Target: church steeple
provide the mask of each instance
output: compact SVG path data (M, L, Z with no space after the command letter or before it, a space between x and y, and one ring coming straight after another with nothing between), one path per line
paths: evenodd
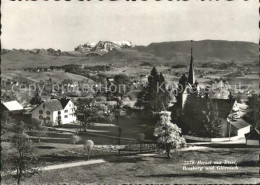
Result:
M188 83L190 84L194 84L195 82L195 75L194 71L193 56L193 50L192 46L193 40L191 40L191 56L190 65L188 79Z

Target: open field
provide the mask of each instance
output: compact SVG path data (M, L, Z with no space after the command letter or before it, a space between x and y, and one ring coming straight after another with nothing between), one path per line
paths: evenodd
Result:
M65 183L76 184L89 183L100 184L107 183L112 184L133 183L141 183L145 184L152 183L157 183L200 184L200 183L207 184L223 184L227 183L231 184L252 183L260 183L258 161L259 149L255 148L206 148L204 149L192 150L188 152L181 151L174 153L172 159L166 159L164 154L146 155L109 156L105 157L106 162L101 164L96 164L88 166L83 166L72 168L55 170L42 172L27 179L23 182L24 184L59 183ZM218 169L220 165L214 165L215 170L206 170L204 167L201 172L197 170L189 171L183 170L184 161L190 161L190 160L207 162L212 161L234 161L237 163L238 169L228 170ZM62 158L69 158L78 156L77 160L82 160L82 154L77 154L78 150L72 150L75 152L66 155ZM6 183L10 183L13 182L8 176L2 180ZM234 165L222 164L222 166L232 166ZM198 165L201 166L213 166L211 165ZM57 155L53 158L58 159Z
M87 81L91 83L93 81L86 77L80 75L74 74L67 72L61 71L57 71L39 72L30 72L19 70L8 70L8 71L3 73L2 75L2 79L5 80L9 79L12 80L19 80L19 78L27 79L28 80L34 82L47 81L51 78L53 82L61 82L66 79L69 79L75 81Z

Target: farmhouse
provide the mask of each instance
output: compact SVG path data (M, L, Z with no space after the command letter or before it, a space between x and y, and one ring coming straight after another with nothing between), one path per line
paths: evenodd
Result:
M48 124L53 126L65 124L73 123L76 121L76 117L75 113L76 107L70 99L63 98L61 99L52 99L48 101L43 102L36 107L31 111L32 113L32 118L42 121L44 124Z
M17 116L18 115L22 114L24 110L23 106L18 102L15 99L14 101L10 101L2 103L1 104L1 118L5 120L11 118L11 117L13 118Z

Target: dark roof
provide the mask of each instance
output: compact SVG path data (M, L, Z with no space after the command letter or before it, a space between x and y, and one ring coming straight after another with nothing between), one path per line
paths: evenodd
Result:
M67 105L70 100L71 99L67 99L63 98L59 100L61 101L60 102L63 108L64 109Z
M251 125L245 121L245 120L241 118L235 121L231 121L230 124L231 124L238 129L240 129Z
M48 101L42 102L53 111L56 111L63 110L66 106L70 100L71 99L67 99L63 98L59 100L57 99L52 99ZM35 109L42 104L42 103L33 108L30 112L31 112Z
M246 138L247 139L251 139L260 140L260 136L259 132L255 129L252 129L249 133L245 134Z
M216 103L217 105L220 118L222 118L226 119L230 113L230 111L231 111L235 101L234 99L211 99L213 103Z
M63 110L63 107L60 101L61 100L53 99L52 100L44 102L44 104L48 107L53 111L56 111Z

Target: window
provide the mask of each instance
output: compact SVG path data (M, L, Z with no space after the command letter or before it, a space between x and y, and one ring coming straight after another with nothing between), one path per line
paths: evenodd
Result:
M68 115L63 116L66 118L68 118Z
M39 119L41 119L42 121L43 117L42 114L41 116L40 114Z
M45 104L43 104L43 109L45 109Z
M46 111L46 114L49 115L50 115L50 111Z
M69 111L67 110L63 111L66 113Z
M47 118L46 116L46 120L50 120L50 119L49 115Z
M43 114L43 111L41 110L39 110L39 114Z

